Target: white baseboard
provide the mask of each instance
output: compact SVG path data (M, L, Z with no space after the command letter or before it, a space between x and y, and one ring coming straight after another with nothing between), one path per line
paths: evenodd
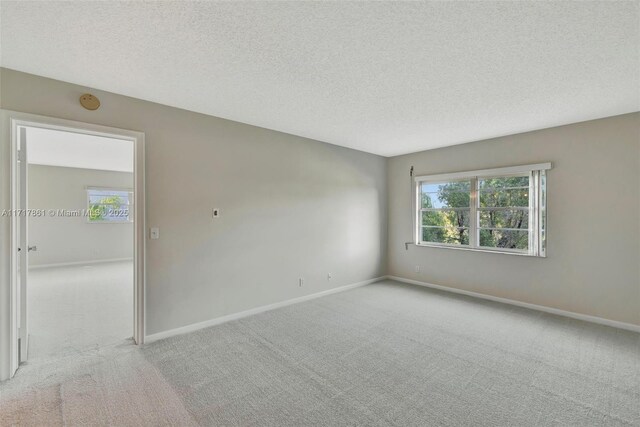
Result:
M115 259L92 260L61 263L46 264L29 266L29 270L49 268L60 267L73 266L88 265L117 262L133 261L133 258L113 258Z
M389 275L385 278L401 282L440 290L492 301L507 304L539 311L557 315L612 327L636 332L640 332L640 325L617 321L579 313L562 310L550 307L533 304L479 293L420 281Z
M192 324L177 328L152 334L145 337L144 343L147 344L170 337L187 333L239 319L272 310L314 299L336 293L345 291L377 282L386 278L386 276L379 277L347 285L312 294L287 300L280 302L258 307L244 311L227 315L201 322Z

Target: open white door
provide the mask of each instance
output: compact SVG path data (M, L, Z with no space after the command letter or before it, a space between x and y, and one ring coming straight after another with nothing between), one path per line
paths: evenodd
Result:
M19 362L23 362L27 360L28 354L28 345L29 341L27 308L28 280L28 263L29 251L33 249L28 245L28 207L27 200L28 196L27 149L26 127L18 127L19 136L18 158L19 190L18 202L19 207L22 211L18 221L19 233L19 248L18 265L19 291L18 295L19 301L19 331L18 338L20 343L19 348Z

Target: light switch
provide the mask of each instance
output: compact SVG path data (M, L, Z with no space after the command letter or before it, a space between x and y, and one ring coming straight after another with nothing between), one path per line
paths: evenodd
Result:
M151 227L153 228L150 228L150 239L156 240L154 239L159 239L159 228L155 227Z

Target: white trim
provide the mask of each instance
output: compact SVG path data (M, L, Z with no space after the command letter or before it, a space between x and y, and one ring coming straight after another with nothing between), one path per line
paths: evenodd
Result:
M45 264L29 266L29 271L34 270L49 268L76 266L88 265L108 263L118 262L133 261L133 258L112 258L110 259L92 260L80 261L57 263Z
M498 168L469 171L430 175L417 176L414 178L416 182L424 182L446 180L451 180L467 178L492 176L495 175L508 175L524 173L528 173L535 170L548 170L552 168L552 164L549 162L544 163Z
M44 128L128 140L134 142L134 204L135 208L134 235L134 315L133 336L136 343L141 345L144 339L145 315L146 261L145 252L146 247L145 218L145 135L141 132L116 128L7 110L0 110L3 125L8 129L0 135L2 139L9 137L9 141L3 141L0 150L7 150L8 158L2 160L2 164L9 167L9 182L2 185L8 185L10 195L9 200L12 209L16 207L16 189L17 183L16 170L16 139L15 130L21 126ZM11 265L8 274L8 290L1 289L0 299L8 294L10 302L9 312L0 314L8 318L10 327L9 336L4 336L4 331L0 331L0 347L3 351L0 355L0 380L12 377L14 373L17 342L15 338L17 304L13 289L16 285L15 261L18 245L15 235L15 216L13 216L9 225L9 242L4 248L8 248ZM4 286L4 276L0 282ZM5 340L9 348L5 350Z
M502 248L498 248L494 249L486 247L471 247L468 245L459 245L443 243L436 243L421 242L413 244L418 247L440 248L467 251L491 253L498 254L522 256L528 257L541 258L545 258L545 256L539 255L533 255L527 252L522 250L518 250Z
M135 344L140 345L144 343L146 331L146 239L146 193L145 134L142 132L135 132L136 136L136 142L134 148L134 226L134 326L133 336Z
M387 275L335 288L308 295L287 300L223 316L173 329L152 334L145 337L145 343L150 343L174 336L196 331L205 328L217 325L257 314L276 309L337 293L360 287L386 279Z
M414 285L426 287L439 290L473 297L492 301L516 306L570 318L631 331L640 333L640 325L617 321L589 315L528 303L489 295L425 282L389 275L388 274L387 279Z

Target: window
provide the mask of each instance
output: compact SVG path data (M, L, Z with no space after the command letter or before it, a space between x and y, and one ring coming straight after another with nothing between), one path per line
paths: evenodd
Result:
M458 245L468 245L471 211L470 197L471 180L456 181L435 183L427 182L421 183L421 231L422 241Z
M87 217L89 223L113 223L132 222L133 193L129 190L98 188L87 188L88 213Z
M550 163L497 169L449 174L416 177L417 201L416 241L418 245L480 250L536 256L545 256L546 234L546 170L550 169Z

